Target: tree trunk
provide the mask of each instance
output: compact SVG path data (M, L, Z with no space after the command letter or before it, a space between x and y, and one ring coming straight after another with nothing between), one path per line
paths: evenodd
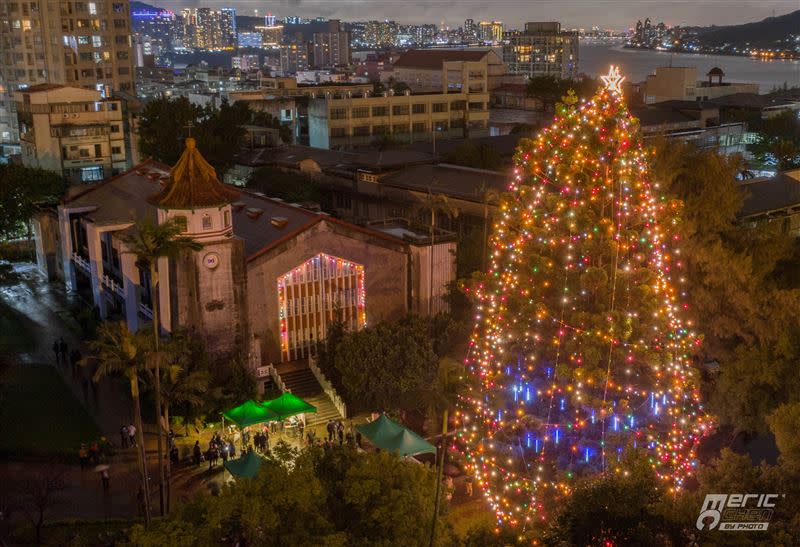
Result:
M156 258L150 259L151 294L153 317L154 350L154 381L155 401L157 428L157 449L159 480L159 491L160 511L161 517L165 516L164 481L164 463L163 444L162 411L160 377L159 335L160 319L159 313L158 276L156 265Z
M169 442L167 442L167 448L168 454L165 463L165 487L166 509L167 515L170 511L171 499L171 456ZM169 414L169 403L166 399L164 402L164 419L168 435L170 429Z
M131 393L134 405L134 421L136 429L137 442L138 446L137 453L137 459L142 482L145 523L148 527L151 519L150 497L147 468L146 452L145 447L141 415L141 411L138 382L138 380L135 376L131 380Z
M431 529L430 543L430 547L433 547L435 543L436 529L440 504L442 478L443 474L443 469L447 447L447 436L448 414L448 409L445 408L443 415L443 424L441 440L440 441L441 445L440 454L436 476L436 488L433 517Z
M428 314L430 316L432 315L433 305L433 274L434 266L433 268L434 252L435 224L435 212L433 208L431 211L431 224L430 235L431 239L429 261L429 291Z

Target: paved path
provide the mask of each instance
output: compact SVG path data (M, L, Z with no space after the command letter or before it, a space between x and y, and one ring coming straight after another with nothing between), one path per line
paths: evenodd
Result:
M132 422L132 406L126 383L118 378L105 378L85 393L85 380L90 379L90 370L79 368L74 374L69 365L57 364L52 349L53 340L63 337L70 350L77 348L86 356L90 352L80 339L80 327L70 313L70 308L81 303L76 297L67 294L61 284L45 282L33 265L17 265L15 269L20 276L20 282L0 286L0 300L27 318L36 342L32 348L17 355L17 362L23 364L49 364L57 368L65 382L94 419L102 433L118 446L120 425ZM20 505L31 485L47 473L62 472L64 488L55 495L49 518L101 519L106 518L134 518L139 514L136 496L140 483L135 451L130 448L118 451L110 460L110 491L104 493L99 475L90 470L81 470L79 466L25 461L0 461L0 509L12 522L22 523L24 518ZM207 463L199 467L181 463L173 472L173 501L218 488L224 479L220 466L210 471ZM156 437L154 424L145 424L145 436L151 485L153 514L158 514ZM176 438L180 446L190 446L199 439L204 450L213 431L207 430L200 435L193 434L188 438ZM293 446L299 445L298 439L286 438ZM324 433L323 424L317 427L318 437ZM271 444L277 442L281 435L274 435Z

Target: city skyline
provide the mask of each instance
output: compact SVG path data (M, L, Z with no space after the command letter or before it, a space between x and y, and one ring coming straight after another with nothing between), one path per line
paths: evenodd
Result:
M730 25L757 21L773 15L784 15L798 8L795 0L772 0L767 2L719 0L699 4L688 0L663 2L649 1L632 2L620 0L576 1L541 1L503 0L490 5L476 0L461 1L444 9L441 3L433 0L415 0L399 3L386 0L342 1L296 0L274 0L270 2L246 0L177 0L166 5L156 0L150 3L175 10L196 7L235 7L239 15L253 15L256 9L261 16L271 12L280 17L290 16L338 18L344 20L390 19L403 23L433 23L458 26L466 19L500 20L510 26L520 26L527 20L555 20L567 27L588 27L593 25L620 30L630 28L636 20L648 17L655 21L663 21L668 25Z

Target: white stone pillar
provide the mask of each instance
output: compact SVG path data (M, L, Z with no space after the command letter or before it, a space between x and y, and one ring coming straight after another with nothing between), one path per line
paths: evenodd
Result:
M125 307L126 321L128 328L131 332L137 331L139 327L139 312L140 276L138 267L136 265L136 256L127 252L123 252L127 249L122 248L120 253L121 271L123 282L123 287Z
M104 274L102 261L102 257L100 237L102 232L96 228L93 223L87 223L86 226L90 263L91 283L94 303L98 308L102 319L107 318L107 307L104 294L103 295L104 288L102 284L102 278Z
M157 262L159 286L158 287L158 295L153 296L159 298L159 313L161 320L161 329L167 332L171 332L171 320L169 264L169 259L165 257L160 257Z
M77 288L74 266L72 262L72 253L73 253L71 228L69 220L69 211L61 205L58 209L58 228L60 232L61 254L63 268L66 287L68 291L75 291Z

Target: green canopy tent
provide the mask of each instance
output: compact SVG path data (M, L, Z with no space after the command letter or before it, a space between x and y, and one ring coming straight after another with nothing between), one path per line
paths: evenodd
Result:
M379 448L391 452L396 452L403 456L414 455L425 453L436 453L436 448L414 432L393 421L384 415L372 422L356 426L357 430Z
M282 395L275 399L262 403L262 406L276 415L277 419L281 420L298 414L309 413L317 413L316 407L289 392L284 392Z
M235 460L230 460L224 463L224 468L235 477L248 478L254 477L258 472L264 460L259 455L254 452L250 452L240 458Z
M223 412L223 416L241 428L243 428L261 423L272 421L276 421L282 419L272 411L264 406L251 400L247 400L246 402L237 407Z

